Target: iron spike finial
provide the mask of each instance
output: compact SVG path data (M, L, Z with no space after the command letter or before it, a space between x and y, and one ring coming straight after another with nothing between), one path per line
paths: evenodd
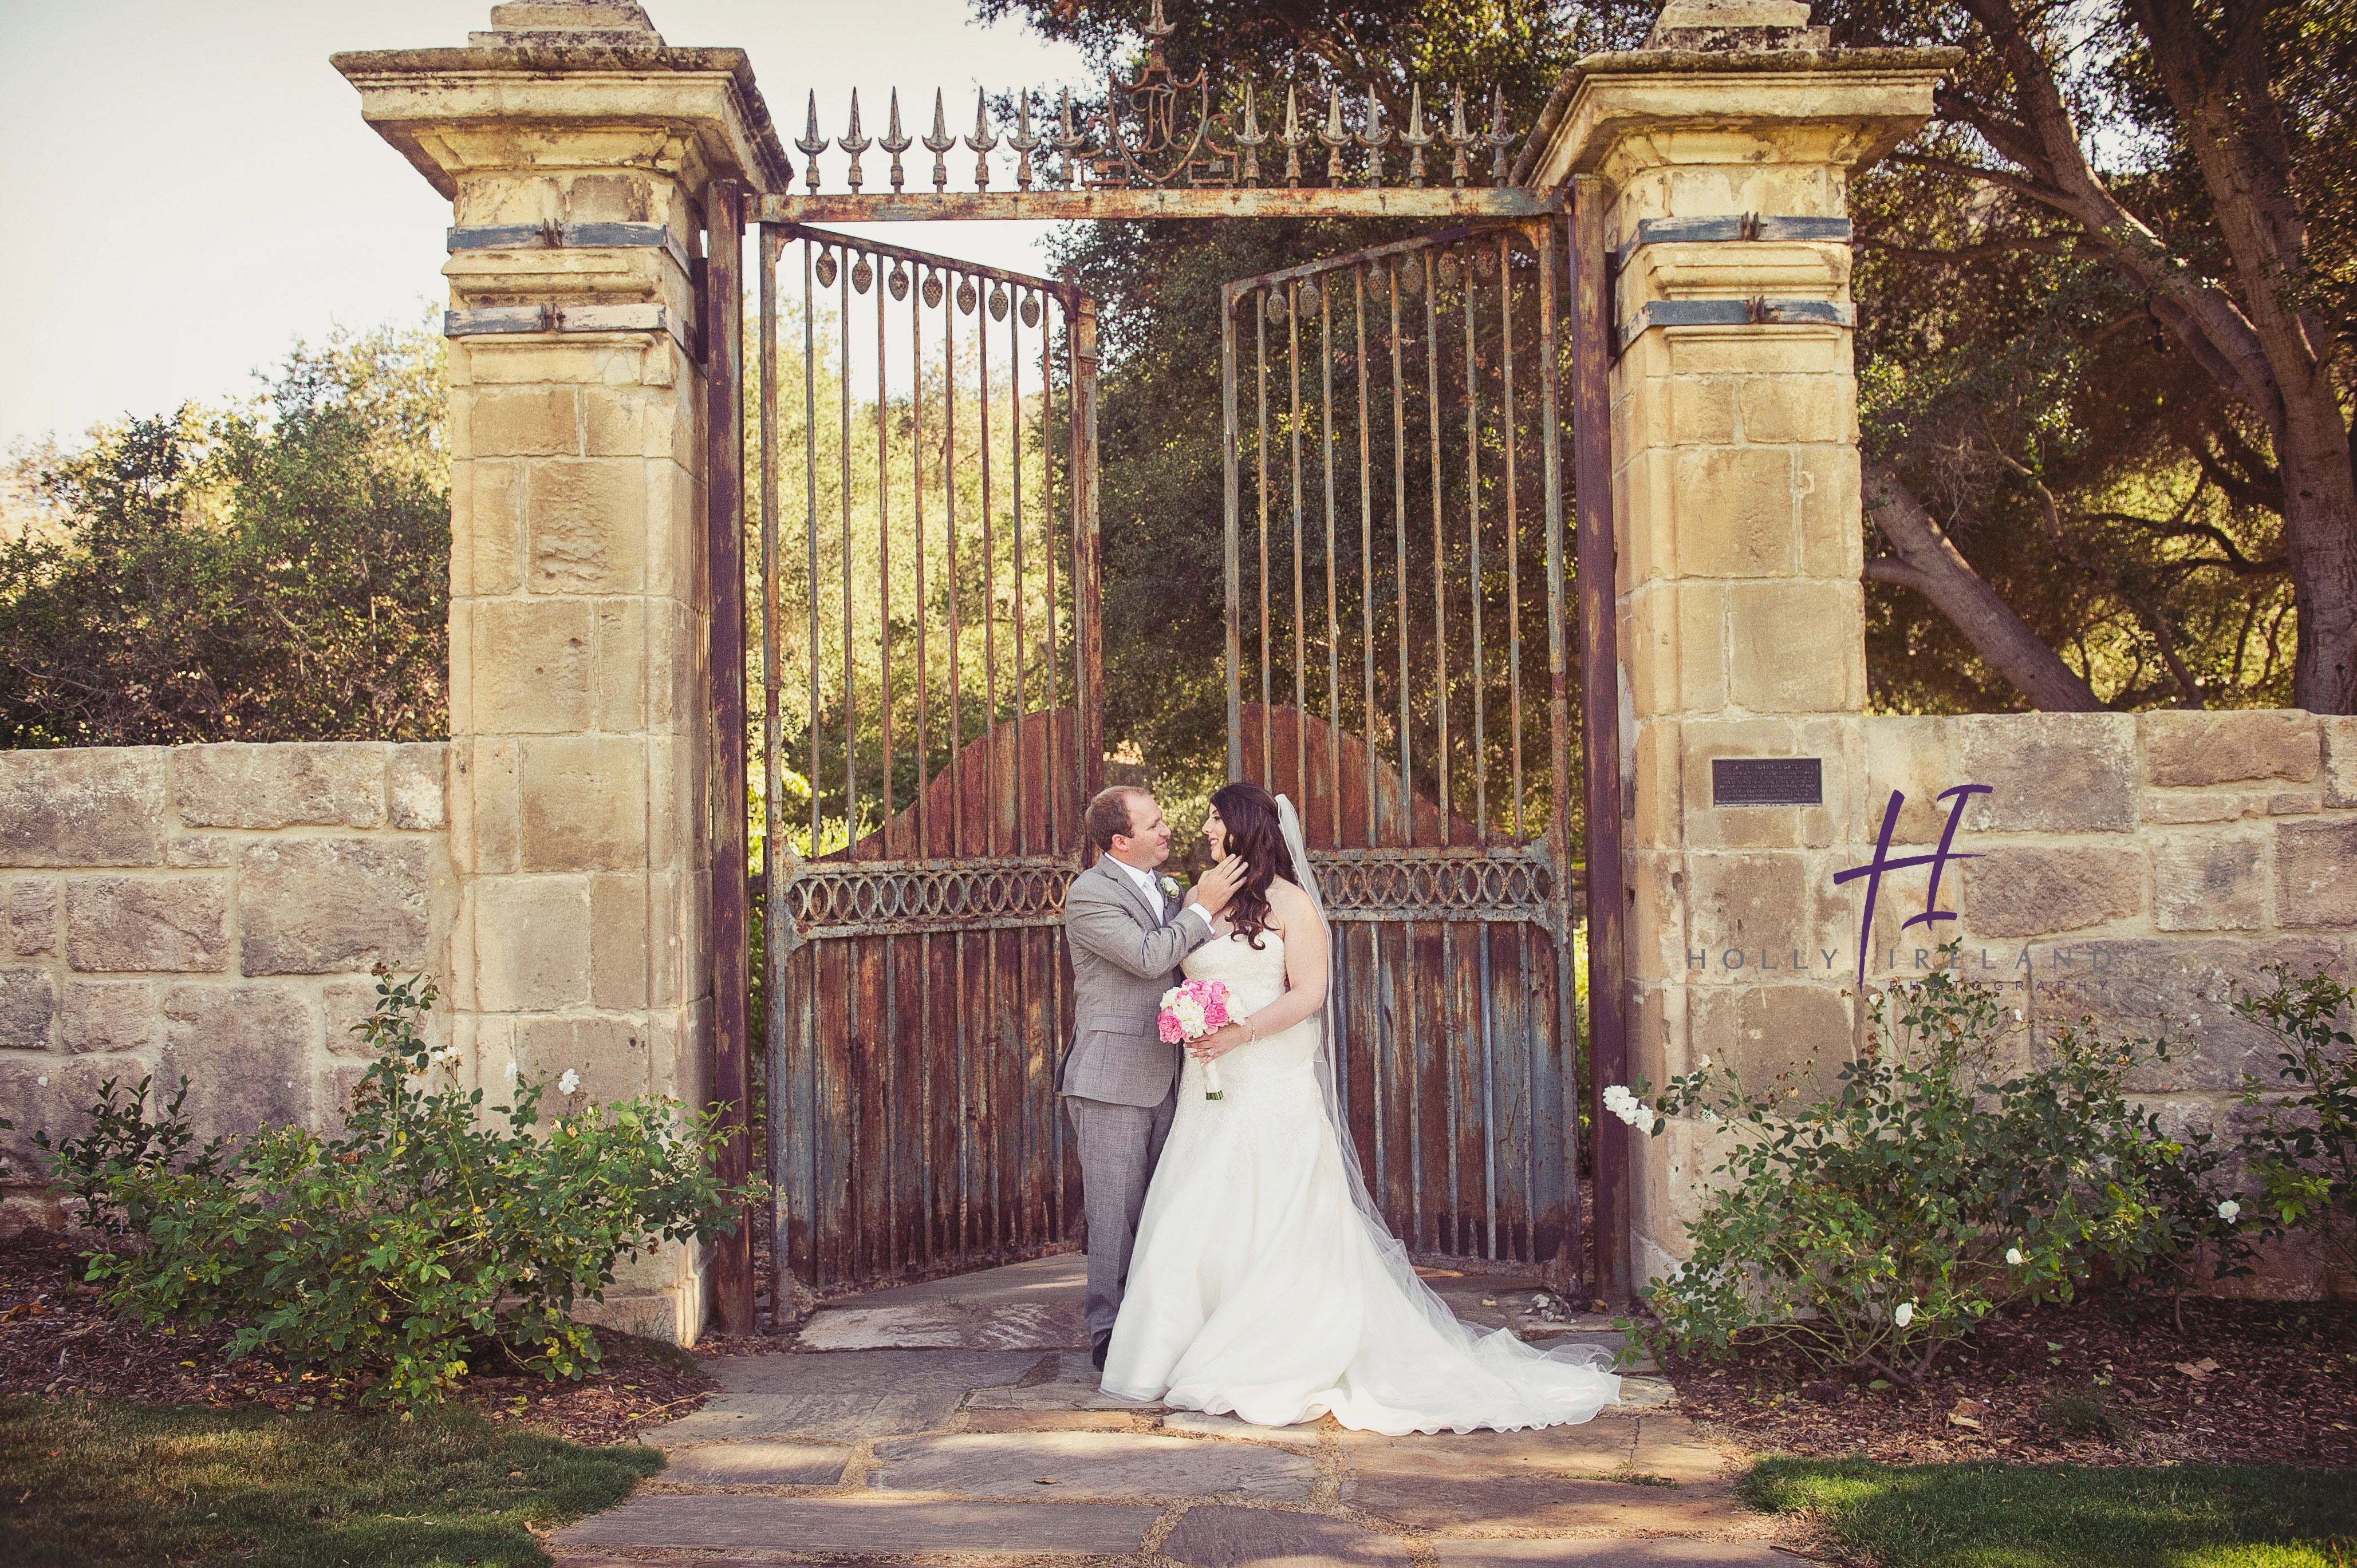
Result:
M1345 175L1341 149L1351 145L1352 137L1342 117L1342 91L1337 88L1329 91L1327 121L1318 133L1318 138L1329 149L1327 177L1329 187L1340 187L1344 182Z
M1491 124L1484 138L1492 149L1491 183L1501 188L1508 183L1507 150L1519 139L1519 133L1512 129L1508 123L1501 86L1493 86Z
M990 174L988 155L998 144L999 138L988 128L985 90L977 87L977 106L974 134L965 138L965 146L977 154L976 178L976 190L987 190Z
M1271 140L1271 133L1262 129L1257 122L1255 84L1248 79L1244 90L1243 126L1234 136L1242 151L1241 182L1248 188L1257 186L1259 175L1258 148Z
M1309 139L1308 133L1302 130L1299 124L1297 84L1289 84L1287 88L1286 123L1280 139L1287 149L1286 183L1288 187L1298 187L1301 179L1300 152Z
M1031 154L1043 145L1044 138L1034 134L1029 111L1029 91L1027 86L1017 96L1018 109L1018 125L1017 131L1006 137L1007 145L1019 154L1015 185L1018 190L1029 189L1033 176Z
M893 190L898 194L903 188L904 174L901 155L912 145L910 139L903 133L896 87L891 92L888 134L878 143L891 156L890 180Z
M821 181L821 173L817 159L831 145L821 132L813 89L809 97L807 128L804 135L793 145L806 156L805 177L808 188L813 192L818 190Z
M1158 41L1170 36L1177 29L1165 19L1163 0L1153 0L1151 18L1142 30L1147 38Z
M848 184L854 195L858 192L863 183L861 155L873 142L862 134L856 87L852 90L848 135L838 139L836 145L849 155Z
M1452 90L1452 108L1450 124L1443 134L1453 152L1451 176L1453 185L1462 188L1469 177L1468 149L1480 138L1468 129L1465 118L1464 94L1461 86Z
M1407 124L1398 132L1399 141L1411 149L1410 184L1419 189L1425 183L1425 149L1434 139L1434 134L1426 129L1421 101L1420 82L1413 85L1411 110Z
M934 154L932 179L937 191L945 191L949 180L945 154L955 147L957 139L946 131L944 105L942 90L937 89L931 134L922 138L922 145Z
M1365 185L1380 188L1383 182L1383 148L1392 141L1394 133L1382 124L1382 104L1374 85L1370 81L1367 95L1365 128L1359 134L1357 141L1369 154L1365 173Z
M1078 188L1087 184L1086 158L1084 155L1085 136L1076 128L1069 87L1060 91L1060 129L1052 129L1049 134L1050 145L1062 156L1061 180L1066 188Z

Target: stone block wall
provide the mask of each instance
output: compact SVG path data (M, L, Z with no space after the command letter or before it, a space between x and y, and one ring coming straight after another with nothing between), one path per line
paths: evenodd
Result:
M1633 1069L1657 1084L1707 1054L1760 1085L1783 1075L1824 1085L1858 1045L1866 1021L1849 1004L1859 953L1863 885L1832 878L1870 859L1892 790L1905 797L1892 836L1892 856L1920 855L1939 843L1949 821L1940 792L1965 783L1990 787L1963 811L1951 848L1974 856L1945 868L1938 904L1958 918L1905 928L1927 905L1929 869L1918 866L1883 878L1867 956L1872 983L1929 971L1943 940L1959 939L1964 974L2007 988L2037 1038L2091 1015L2110 1038L2168 1036L2173 1059L2142 1069L2130 1085L2171 1123L2225 1131L2244 1073L2274 1078L2267 1038L2229 1011L2238 988L2269 986L2268 965L2357 975L2357 719L2286 711L1857 717L1822 721L1827 803L1822 808L1710 808L1706 780L1712 756L1758 751L1699 723L1677 726L1684 841L1641 910L1641 1004L1631 1023ZM1683 1228L1701 1208L1716 1156L1701 1129L1676 1125L1660 1141L1639 1140L1637 1277L1655 1275L1684 1254ZM2329 1286L2313 1262L2287 1250L2242 1287L2262 1294L2312 1298ZM1781 837L1800 853L1765 855L1755 846Z
M447 834L445 744L333 743L0 751L0 1112L16 1124L5 1137L17 1175L0 1220L50 1223L62 1217L27 1180L30 1133L77 1131L102 1080L191 1079L188 1111L202 1134L287 1121L330 1127L362 1059L350 1028L374 1004L372 964L444 974L457 900Z

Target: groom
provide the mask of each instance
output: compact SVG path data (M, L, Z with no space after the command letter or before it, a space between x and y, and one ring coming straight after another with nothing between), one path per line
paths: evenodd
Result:
M1057 1087L1075 1133L1087 1226L1088 1283L1085 1309L1095 1366L1102 1370L1119 1307L1146 1187L1175 1114L1181 1048L1158 1037L1158 1004L1184 955L1202 943L1249 869L1234 855L1213 865L1198 886L1198 902L1178 910L1175 885L1156 874L1169 854L1171 832L1153 796L1135 787L1117 786L1100 792L1089 804L1085 822L1096 865L1075 878L1064 898L1067 947L1074 976L1076 1032L1060 1064Z

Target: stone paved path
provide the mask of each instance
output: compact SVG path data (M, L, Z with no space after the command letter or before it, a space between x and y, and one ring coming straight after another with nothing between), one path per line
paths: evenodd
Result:
M716 1366L724 1390L700 1412L647 1434L671 1463L620 1508L563 1530L551 1541L561 1568L644 1568L652 1563L716 1568L797 1562L930 1564L1117 1563L1149 1568L1309 1568L1313 1565L1418 1564L1463 1568L1555 1563L1592 1568L1744 1568L1799 1561L1772 1546L1773 1523L1733 1497L1734 1463L1676 1413L1665 1382L1631 1377L1625 1403L1587 1424L1542 1432L1386 1438L1321 1423L1278 1429L1117 1400L1099 1391L1080 1318L1080 1260L1064 1256L857 1298L816 1313L790 1353L730 1358ZM1602 1320L1568 1316L1522 1279L1445 1274L1433 1282L1469 1323L1530 1323L1582 1341L1617 1342Z

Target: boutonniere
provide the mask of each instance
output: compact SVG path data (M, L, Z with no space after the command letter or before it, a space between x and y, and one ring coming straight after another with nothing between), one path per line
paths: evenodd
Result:
M1180 886L1173 877L1164 875L1158 879L1160 887L1165 898L1173 898L1178 897L1181 891Z

